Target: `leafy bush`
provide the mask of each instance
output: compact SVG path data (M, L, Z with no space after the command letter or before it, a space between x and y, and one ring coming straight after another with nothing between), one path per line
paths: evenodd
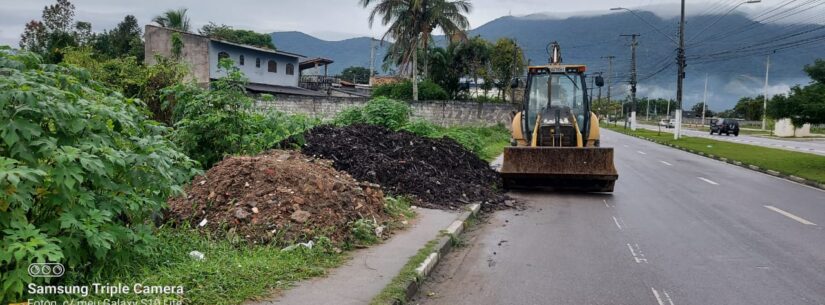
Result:
M175 116L179 120L175 125L176 129L173 138L185 151L188 155L208 168L228 155L237 154L256 154L295 134L298 134L318 123L303 116L288 116L278 112L257 112L253 110L253 99L247 95L245 90L246 78L227 58L220 62L220 68L227 71L227 76L211 82L212 89L204 89L192 84L181 84L165 89L166 98L176 101Z
M410 80L397 83L383 85L375 87L372 94L373 97L384 97L402 100L411 100L413 94L412 83ZM419 83L419 100L445 100L449 99L449 94L437 84L429 80L425 80Z
M378 125L397 130L406 124L409 120L411 110L408 104L404 102L391 99L384 97L379 97L369 101L364 107L350 107L341 112L334 118L333 123L339 126L345 126L355 124L367 124Z
M72 66L41 65L39 56L24 52L13 55L6 48L0 48L0 122L0 134L3 140L0 146L0 236L0 304L21 297L25 283L41 280L31 278L27 272L29 264L35 262L61 262L67 266L67 272L98 273L105 269L106 264L117 264L152 251L154 239L148 217L165 205L166 198L181 191L181 187L193 174L194 163L165 138L168 129L147 118L139 100L128 99L92 80L89 72Z
M370 124L383 126L395 130L399 129L408 122L411 110L408 104L404 102L381 97L370 100L363 110L363 115L366 123Z
M162 98L162 89L182 83L189 72L188 66L183 63L159 56L155 57L156 64L147 67L138 62L135 57L128 57L99 60L99 54L94 54L90 48L70 48L65 53L63 62L81 67L89 71L92 78L111 89L122 93L127 98L140 98L147 106L152 115L152 119L156 120L170 126L174 123L172 112L175 100Z
M415 120L410 122L400 129L425 137L437 137L443 132L444 128L423 120Z
M341 112L336 115L333 121L335 125L342 126L353 125L351 124L367 123L365 118L361 107L348 107Z

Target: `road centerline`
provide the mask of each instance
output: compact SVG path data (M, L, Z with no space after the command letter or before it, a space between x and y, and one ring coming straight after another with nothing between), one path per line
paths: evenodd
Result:
M764 207L796 221L803 224L808 225L816 226L816 224L805 219L795 215L791 213L775 207L774 206L766 205Z
M613 219L615 224L621 232L623 229L623 227L621 225L619 220L614 216L612 217Z
M664 164L668 166L674 166L670 163L665 161L662 161L660 160L661 163Z
M637 153L644 155L646 155L646 153L642 151L637 151Z

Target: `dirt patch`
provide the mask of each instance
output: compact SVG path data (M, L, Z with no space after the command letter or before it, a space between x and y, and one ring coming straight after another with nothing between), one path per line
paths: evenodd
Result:
M480 202L485 209L504 207L506 197L501 194L501 177L490 168L489 164L453 140L448 138L438 139L424 138L408 132L396 132L382 127L370 125L354 125L343 127L324 125L309 130L304 136L306 143L302 150L307 155L333 160L336 169L347 172L357 179L376 183L384 187L386 192L396 195L408 195L418 200L420 205L431 208L456 209L468 203Z
M251 242L300 241L323 235L335 241L344 241L350 236L350 223L361 218L375 219L379 224L388 218L383 210L384 196L378 185L356 181L349 174L335 170L330 161L312 158L295 151L272 150L257 156L230 157L218 163L203 175L196 177L186 191L187 196L170 199L169 217L179 224L186 224L230 237L239 237Z

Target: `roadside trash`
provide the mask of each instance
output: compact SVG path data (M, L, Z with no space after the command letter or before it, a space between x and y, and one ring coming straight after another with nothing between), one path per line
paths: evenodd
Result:
M189 254L190 257L196 260L201 261L205 259L205 254L201 252L197 251L191 251Z
M313 245L314 245L314 241L308 241L310 242L300 243L294 244L281 249L282 252L286 252L291 251L303 246L304 247L308 249L312 249Z

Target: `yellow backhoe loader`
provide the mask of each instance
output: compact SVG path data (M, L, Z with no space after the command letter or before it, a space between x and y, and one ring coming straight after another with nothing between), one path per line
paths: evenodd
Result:
M513 116L512 127L512 146L504 149L503 163L500 169L505 188L541 188L593 192L612 192L618 175L613 162L613 148L600 147L600 132L597 116L590 111L590 101L588 97L585 76L586 67L582 65L572 65L562 64L559 46L554 41L549 65L529 66L527 75L522 110ZM603 80L597 76L596 82L603 84Z

